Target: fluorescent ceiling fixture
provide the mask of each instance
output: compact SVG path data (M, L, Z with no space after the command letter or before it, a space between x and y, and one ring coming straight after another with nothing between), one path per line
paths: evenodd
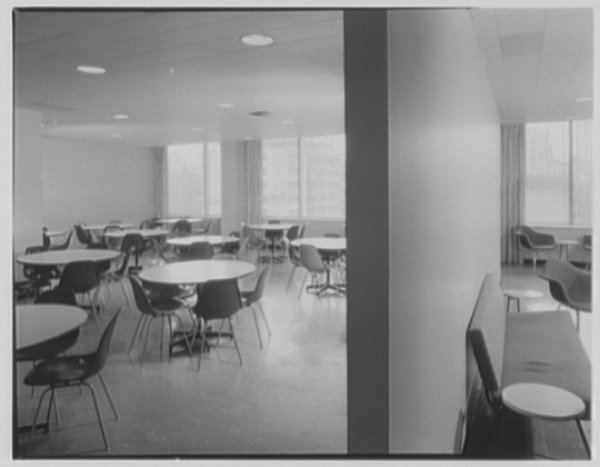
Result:
M291 125L295 123L293 120L283 120L282 123L287 125Z
M218 107L223 108L232 108L235 106L231 103L220 103L219 102Z
M130 118L129 115L123 114L117 114L113 115L113 118L119 120L125 120Z
M580 97L575 99L577 100L575 101L580 102L588 102L592 101L592 97Z
M271 45L275 40L271 37L266 35L260 34L252 34L241 37L240 41L244 44L250 46L264 46Z
M89 74L102 74L106 73L106 69L105 69L101 67L93 66L82 65L77 67L77 70L82 73Z

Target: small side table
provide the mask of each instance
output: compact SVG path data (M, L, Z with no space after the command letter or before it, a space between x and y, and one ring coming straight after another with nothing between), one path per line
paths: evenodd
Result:
M550 385L534 383L521 383L508 386L502 390L502 402L509 409L524 416L556 421L564 421L575 420L588 456L591 458L589 442L581 424L581 418L585 411L585 405L581 398L567 390Z
M562 257L563 250L566 250L566 260L569 261L569 254L571 247L580 243L578 240L574 240L564 239L558 241L559 245L559 258L563 258Z
M541 298L545 295L543 293L538 291L526 289L506 289L502 292L507 298L507 314L510 310L510 306L511 300L515 300L517 304L517 311L520 312L521 310L521 299L534 299Z

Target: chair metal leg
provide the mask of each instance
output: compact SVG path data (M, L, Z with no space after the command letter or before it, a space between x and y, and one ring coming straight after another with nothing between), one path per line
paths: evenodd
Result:
M160 357L162 361L163 350L164 332L164 321L166 317L167 316L163 315L160 320L160 344L159 349L160 347Z
M131 311L133 311L133 307L131 305L130 299L123 280L120 280L120 285L126 300L128 308Z
M580 419L576 419L576 424L580 433L586 452L589 458L591 459L591 453L590 444L586 434L582 426L581 421Z
M263 348L262 339L261 335L258 321L255 308L254 309L254 304L251 304L249 308L251 309L257 332L259 341L259 345L261 349Z
M178 320L180 328L181 328L181 333L187 348L190 355L191 356L193 352L192 349L192 345L189 340L187 336L187 334L184 330L182 318L176 314L172 315ZM172 333L171 323L169 319L170 335L170 339L172 339L173 331Z
M309 271L307 270L304 278L302 282L301 281L301 286L298 294L297 299L300 299L300 297L305 286L306 281L307 277L308 279Z
M142 353L141 358L141 365L143 366L144 359L146 351L148 340L148 339L150 332L152 320L152 318L148 318L148 324L146 325L145 334L144 344Z
M89 291L87 293L89 299L93 317L94 317L97 328L98 328L99 331L101 328L99 321L99 318L95 307L95 303Z
M298 267L294 265L290 273L286 287L286 293L289 292L290 287L296 270L297 268Z
M238 356L240 362L240 366L244 365L243 364L241 354L240 352L238 343L235 334L231 317L228 318L229 322L230 329L235 346Z
M119 416L115 406L112 399L111 395L105 382L104 379L100 373L98 373L98 376L100 380L112 410L115 416L115 420L119 420Z
M46 424L49 426L50 415L52 410L53 403L55 400L55 392L53 387L51 390L50 397L50 399L47 412L46 419Z
M199 354L199 358L197 367L197 371L199 371L201 363L202 351L203 348L206 341L206 330L207 326L202 326L200 338L201 340L201 350ZM198 319L198 327L201 327L202 323L202 319ZM197 330L194 334L194 339L194 343L197 336Z
M576 314L576 328L579 332L580 318L580 311L577 309L575 310Z
M44 390L40 396L40 400L39 400L38 404L31 427L30 435L28 441L26 448L25 454L29 453L30 446L34 435L38 417L39 417L39 413L42 405L43 399L48 392L53 388L49 387Z
M267 329L269 336L273 335L272 334L271 331L266 315L262 306L260 302L257 302L257 305L261 313L262 317Z
M89 388L92 395L95 409L103 440L105 448L105 450L109 450L109 446L105 431L100 412L95 392L92 386L86 382L81 383Z
M147 316L145 315L140 315L137 325L133 334L132 337L128 352L130 354L139 331L140 331L140 327L142 323Z
M54 408L56 423L58 425L60 425L60 420L58 404L58 400L56 396L54 391L53 390L51 394L53 401Z

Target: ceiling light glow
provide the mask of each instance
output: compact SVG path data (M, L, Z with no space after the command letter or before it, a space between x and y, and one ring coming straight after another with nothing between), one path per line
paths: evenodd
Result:
M282 123L287 125L291 125L295 123L293 120L283 120Z
M245 45L257 47L271 45L275 40L271 37L266 35L260 34L249 34L251 35L246 35L240 38L240 41Z
M77 67L78 71L85 74L102 74L106 73L106 69L96 66L81 65Z
M113 115L113 118L119 120L125 120L130 118L129 115L123 114L117 114Z
M575 101L580 102L590 102L592 101L592 97L580 97L575 99L577 100Z
M220 103L219 102L218 107L223 108L232 108L235 106L231 103Z

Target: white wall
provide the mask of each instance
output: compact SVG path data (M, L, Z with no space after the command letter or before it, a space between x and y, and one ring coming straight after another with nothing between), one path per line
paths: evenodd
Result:
M247 185L245 145L243 141L223 141L221 147L221 166L222 170L221 189L221 198L222 202L221 211L221 233L228 234L233 231L240 231L241 222L246 220L246 193Z
M390 174L390 453L452 453L456 425L460 410L465 406L465 331L485 273L500 270L500 127L495 104L469 14L461 10L396 11L389 12Z
M145 218L154 216L155 208L155 158L151 149L120 144L100 143L44 138L42 150L43 224L50 229L68 230L76 223L100 223L115 219L119 219L125 222L139 223Z
M42 245L42 205L43 195L41 179L41 137L40 133L41 115L37 112L20 109L15 109L15 142L14 165L13 234L14 247L13 254L17 256L23 253L27 246ZM22 278L22 267L18 265L15 268L15 275L17 279Z

